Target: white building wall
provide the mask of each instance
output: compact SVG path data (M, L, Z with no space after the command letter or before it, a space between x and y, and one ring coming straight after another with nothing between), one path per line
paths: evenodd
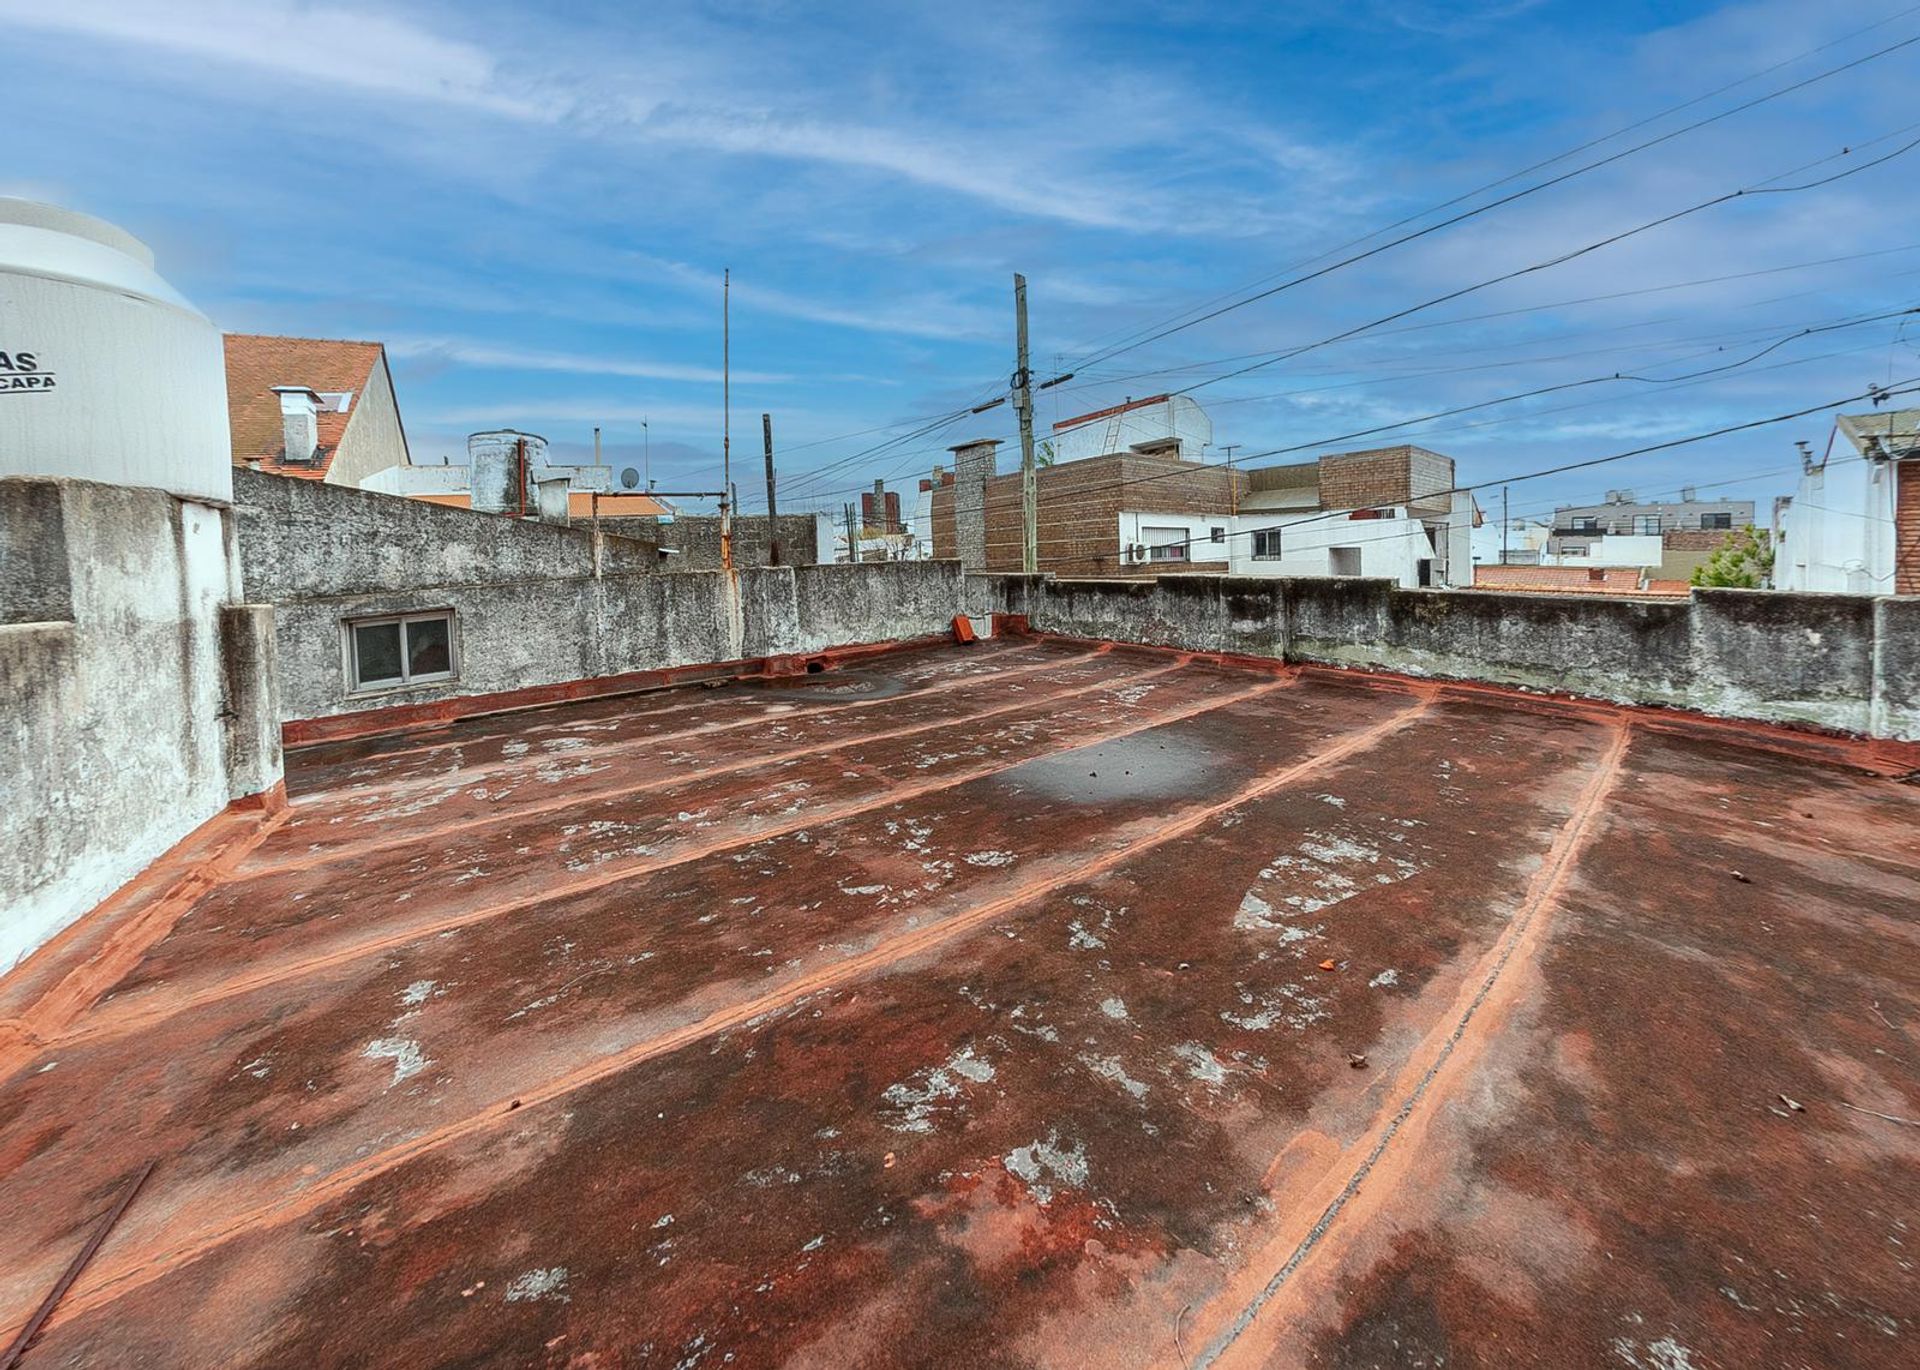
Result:
M1889 462L1852 459L1834 461L1803 474L1791 503L1780 513L1775 531L1777 543L1773 580L1777 589L1842 593L1889 594L1894 585L1894 474Z
M1422 521L1409 517L1405 508L1395 508L1390 517L1354 520L1345 515L1260 513L1237 516L1237 535L1230 540L1233 574L1253 576L1326 576L1336 574L1334 551L1341 548L1357 551L1360 577L1390 579L1406 589L1420 586L1420 562L1436 560L1433 544ZM1280 558L1254 556L1254 530L1280 527Z
M1656 535L1606 535L1595 539L1589 546L1586 554L1542 553L1539 564L1552 566L1640 568L1659 568L1664 556L1663 538Z
M1165 400L1047 434L1045 439L1052 447L1056 464L1130 450L1140 444L1178 438L1182 459L1198 461L1212 441L1213 429L1210 417L1198 403L1186 396L1172 396Z
M1131 511L1122 511L1117 518L1119 543L1126 566L1170 566L1195 565L1219 574L1228 572L1233 551L1231 534L1235 521L1228 515L1192 515ZM1149 548L1170 543L1182 544L1179 555L1158 561L1152 555L1138 556L1133 553L1134 547ZM1223 541L1215 542L1213 537L1215 529L1220 531Z

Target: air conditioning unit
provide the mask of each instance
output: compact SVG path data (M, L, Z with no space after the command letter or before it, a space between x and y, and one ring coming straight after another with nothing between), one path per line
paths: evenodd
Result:
M1148 549L1144 544L1134 543L1129 549L1130 558L1135 562L1144 562L1148 560Z

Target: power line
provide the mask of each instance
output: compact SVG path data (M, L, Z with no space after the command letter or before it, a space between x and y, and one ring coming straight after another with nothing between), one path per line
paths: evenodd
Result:
M1183 388L1173 393L1186 394L1209 385L1236 378L1345 339L1501 283L1557 266L1697 213L1739 199L1764 195L1791 194L1819 188L1890 162L1920 146L1918 138L1882 156L1822 178L1792 186L1770 186L1763 183L1719 195L1599 239L1565 253L1460 288L1264 360Z
M1126 343L1081 358L1080 365L1090 366L1312 281L1410 242L1427 236L1561 184L1697 130L1811 86L1920 42L1918 34L1607 156L1319 268ZM1445 208L1530 172L1530 168L1437 207ZM1544 166L1579 152L1581 148L1549 160ZM1411 217L1417 219L1435 210L1428 210ZM1666 117L1664 112L1642 123ZM1596 141L1609 141L1616 133Z
M1913 393L1920 388L1911 377L1898 388L1874 387L1860 393L1766 418L1734 424L1621 452L1424 493L1420 498L1430 499L1560 474L1681 447L1736 433L1787 422L1856 402L1870 400L1877 404L1890 396ZM1077 495L1179 475L1191 475L1193 470L1221 470L1219 465L1198 465L1188 468L1120 481L1073 492ZM1298 527L1305 523L1348 517L1352 510L1331 511L1275 528ZM1273 528L1249 528L1227 533L1229 537L1246 536ZM965 512L989 512L995 500L990 495L982 506ZM1102 553L1095 560L1115 559ZM1391 506L1361 506L1371 509ZM1191 545L1191 539L1180 545Z
M1536 388L1426 415L1421 415L1366 429L1324 437L1306 442L1241 454L1235 464L1242 467L1249 461L1308 450L1463 413L1527 399L1554 392L1574 389L1610 381L1627 380L1685 389L1708 377L1746 366L1788 343L1807 336L1920 313L1920 306L1867 317L1853 316L1829 323L1803 327L1776 340L1753 355L1734 363L1666 378L1627 375L1617 371L1603 375ZM1198 464L1092 486L1078 493L1101 491L1189 474L1196 469L1221 469L1218 465ZM1490 422L1495 423L1509 422L1589 406L1575 405L1541 411ZM1783 365L1789 366L1851 354L1847 351L1822 355ZM1488 369L1483 365L1470 368L1456 368L1403 379L1426 379L1428 374L1448 374L1455 370ZM818 492L820 496L857 491L865 487L849 487L843 491ZM1280 392L1284 394L1315 393L1310 390ZM1346 387L1332 386L1316 388L1321 391ZM1432 432L1412 436L1427 437L1438 435ZM1744 337L1755 330L1743 330L1739 336ZM1486 423L1466 427L1491 426ZM1367 384L1363 381L1350 384Z

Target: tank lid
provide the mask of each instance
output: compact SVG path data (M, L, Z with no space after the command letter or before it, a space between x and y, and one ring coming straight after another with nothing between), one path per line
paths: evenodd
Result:
M155 266L154 254L146 245L125 231L105 221L83 213L61 207L18 198L0 197L0 223L43 229L98 243L130 257L149 269Z
M0 273L11 271L119 290L198 315L199 311L156 273L152 250L124 230L92 216L56 206L17 198L0 197Z

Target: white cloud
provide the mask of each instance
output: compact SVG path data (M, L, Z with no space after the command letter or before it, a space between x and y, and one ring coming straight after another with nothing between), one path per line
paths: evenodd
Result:
M448 338L401 337L387 340L388 351L395 356L485 369L556 372L583 375L611 375L655 380L719 384L723 377L719 368L651 360L548 351ZM787 373L737 371L731 376L734 384L774 384L790 382L797 378Z
M283 0L202 0L189 6L107 0L64 0L54 5L35 0L0 0L0 20L12 29L38 29L190 55L274 73L309 82L470 107L520 119L552 120L564 109L553 97L511 78L494 56L477 46L437 35L410 22L375 11Z

